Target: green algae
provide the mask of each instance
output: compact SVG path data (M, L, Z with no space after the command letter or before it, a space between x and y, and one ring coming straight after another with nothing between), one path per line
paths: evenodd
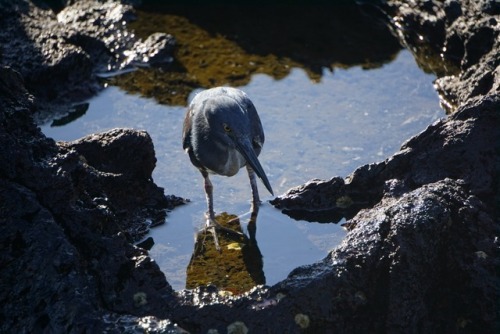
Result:
M195 88L206 88L223 85L238 86L248 85L253 74L265 74L279 80L287 76L293 68L303 68L312 82L320 82L324 69L345 68L358 65L365 69L374 68L393 60L400 49L399 44L386 28L374 23L377 19L363 14L357 6L172 6L138 9L138 19L127 27L138 36L144 38L155 32L165 32L174 36L176 41L173 64L165 68L145 68L113 78L109 82L130 92L157 99L159 103L185 106L189 95Z
M220 253L216 248L211 230L203 229L197 236L192 257L186 271L187 273L186 288L192 289L202 285L214 285L222 290L227 291L233 294L241 294L251 289L257 285L265 284L265 277L263 271L263 266L262 255L258 247L255 239L250 238L242 234L241 236L221 231L217 231L220 247ZM216 217L217 222L222 226L241 233L242 231L238 217L232 214L222 213Z

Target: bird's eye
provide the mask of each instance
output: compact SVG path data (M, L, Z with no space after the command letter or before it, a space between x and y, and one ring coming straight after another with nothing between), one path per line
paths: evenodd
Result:
M223 125L224 131L228 133L231 132L231 128L226 124L224 123Z

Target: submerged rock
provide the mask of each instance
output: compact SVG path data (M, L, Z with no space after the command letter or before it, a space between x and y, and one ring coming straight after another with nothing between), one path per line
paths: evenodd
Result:
M166 71L140 70L131 74L114 77L111 83L131 93L153 98L160 103L185 106L193 89L227 85L236 87L248 85L255 74L266 74L277 81L289 75L294 68L302 68L312 82L320 82L326 68L331 71L357 66L367 69L380 67L394 59L402 47L371 6L356 6L354 2L338 5L337 1L319 7L313 3L305 7L270 4L265 6L234 6L219 2L194 7L191 3L150 1L146 0L138 11L138 18L129 26L139 35L143 37L157 31L173 34L179 42L175 55L175 60Z
M194 250L186 271L186 289L192 289L205 285L212 285L218 287L223 294L240 294L249 290L256 286L265 284L265 279L262 256L255 235L250 233L250 238L243 234L239 218L235 215L224 213L216 216L217 223L229 230L204 229L197 233ZM257 216L247 224L255 226ZM217 244L214 238L217 237Z

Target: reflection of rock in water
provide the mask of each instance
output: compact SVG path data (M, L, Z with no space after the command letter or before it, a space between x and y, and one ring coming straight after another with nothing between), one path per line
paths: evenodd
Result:
M113 78L110 82L129 92L155 98L161 103L172 105L185 105L189 95L195 88L208 88L222 85L237 86L246 86L254 74L266 74L278 80L287 76L293 68L303 68L312 81L319 82L325 69L344 68L359 66L365 69L376 68L387 62L392 61L402 47L385 24L381 24L379 13L373 12L374 8L370 6L359 6L352 2L327 6L321 5L299 6L282 5L270 6L231 6L211 4L206 6L174 5L170 2L149 1L138 13L137 20L127 27L143 39L159 31L173 35L177 43L174 61L162 69L141 68L137 71Z
M203 230L198 233L195 244L194 251L187 269L186 288L190 289L195 288L201 285L215 285L221 289L230 291L234 293L242 293L249 290L256 285L265 284L262 256L255 239L244 236L230 235L225 232L217 232L219 242L221 249L221 253L216 250L213 236L209 230ZM240 222L237 216L225 213L216 216L218 223L225 227L242 232Z

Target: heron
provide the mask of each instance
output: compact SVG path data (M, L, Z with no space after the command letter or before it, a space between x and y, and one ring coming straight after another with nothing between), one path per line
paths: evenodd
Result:
M256 178L259 177L269 192L274 195L271 185L258 159L264 143L265 138L261 122L254 104L244 92L238 89L229 87L217 87L202 91L196 95L190 104L186 113L183 126L183 148L188 154L192 164L200 171L204 179L204 187L208 209L206 214L207 218L207 227L222 228L215 220L213 200L213 186L208 175L213 174L228 176L234 176L242 167L246 167L250 182L252 194L252 211L260 206L260 201Z

